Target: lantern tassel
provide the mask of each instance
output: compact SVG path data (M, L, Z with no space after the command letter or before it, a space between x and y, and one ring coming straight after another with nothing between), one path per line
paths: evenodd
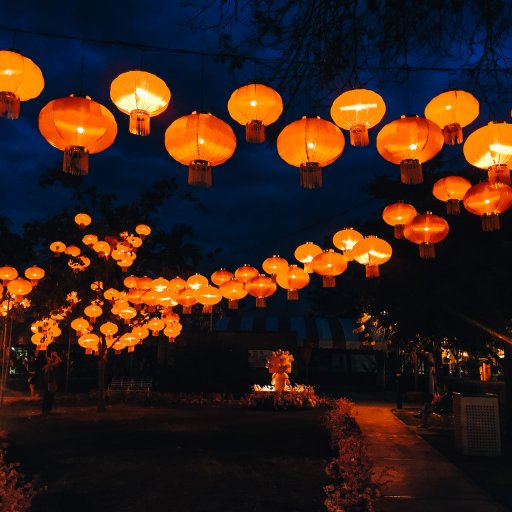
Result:
M501 184L511 185L511 181L510 172L506 164L498 164L488 167L488 181L491 186L497 187Z
M404 237L404 225L402 224L398 224L394 226L394 235L395 239L403 239Z
M445 144L450 145L454 145L463 143L463 138L462 129L461 125L457 123L453 123L445 126L442 131L443 131L444 139Z
M228 302L228 309L235 310L239 309L238 308L238 300L236 299L229 299Z
M421 243L419 246L419 254L421 259L431 259L435 258L435 248L434 244L430 243Z
M308 189L314 189L322 187L322 168L318 163L314 162L309 162L300 165L300 183L301 187Z
M482 222L482 227L483 231L488 232L501 230L500 229L499 215L495 213L491 213L489 214L485 214L481 216Z
M365 272L366 278L378 278L379 276L379 267L380 266L376 265L369 264L365 266Z
M212 305L210 304L204 304L203 307L203 311L202 309L203 314L212 313Z
M350 128L350 142L352 146L361 147L369 145L369 141L368 128L364 125L356 125Z
M265 126L261 121L257 120L253 120L246 124L246 142L254 144L260 144L265 142Z
M335 287L335 277L333 276L326 276L328 275L324 276L322 281L324 289L325 288L331 288Z
M194 186L208 188L212 186L212 171L210 163L206 161L202 160L196 160L191 162L189 166L188 183L189 185Z
M80 176L84 176L88 174L89 158L89 153L83 146L67 146L64 151L64 155L62 171L69 174Z
M150 134L150 116L148 112L144 110L140 109L136 109L130 112L129 123L129 133L140 136L146 136Z
M401 179L401 183L411 185L415 184L419 184L423 182L422 169L421 163L416 159L404 159L400 164Z
M185 314L191 314L192 308L192 306L188 305L187 306L183 306L183 308L182 313Z
M446 204L446 208L448 216L449 215L459 215L460 213L460 204L458 200L456 199L449 199Z
M298 300L299 297L298 290L291 290L291 289L287 291L287 300Z
M20 98L13 93L9 91L2 91L0 94L0 117L12 120L15 120L19 118L20 110Z
M259 308L265 308L266 306L266 299L263 297L257 297L256 300L256 307Z

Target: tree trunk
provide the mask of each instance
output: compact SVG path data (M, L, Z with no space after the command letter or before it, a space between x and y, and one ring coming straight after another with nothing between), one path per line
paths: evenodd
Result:
M98 360L98 397L97 412L106 412L105 386L105 378L106 356L106 350L100 349Z

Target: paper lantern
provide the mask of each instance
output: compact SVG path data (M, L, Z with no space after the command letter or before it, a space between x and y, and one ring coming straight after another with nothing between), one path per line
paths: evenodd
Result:
M65 247L64 253L72 257L76 257L80 255L81 253L81 249L76 246L72 245Z
M137 234L139 234L141 239L144 240L146 236L147 236L151 233L151 229L148 225L142 224L140 224L136 226L135 230Z
M64 151L63 172L78 175L88 175L88 167L89 155L103 151L113 144L117 133L117 125L113 115L107 108L88 97L71 96L50 101L39 113L39 129L44 138L53 146Z
M239 281L235 278L230 279L219 286L219 290L224 298L228 299L228 309L238 309L238 300L245 298L248 293L245 288L244 283Z
M490 122L485 126L480 128L470 134L463 146L463 152L466 159L470 164L480 169L487 170L489 182L493 185L503 183L510 185L511 183L509 167L512 161L512 124L504 122Z
M178 292L176 299L178 303L182 306L183 310L182 309L183 314L190 314L192 310L192 306L197 303L196 291L191 288L187 286Z
M208 285L208 279L204 276L198 273L196 273L188 278L186 282L188 287L189 287L194 290L198 290L203 287Z
M90 225L92 220L90 216L88 214L82 213L78 213L74 218L75 223L78 225L79 229L85 229L85 227Z
M20 102L29 100L39 96L44 87L44 79L40 68L30 59L17 52L10 50L0 50L0 117L13 120L19 118L20 108Z
M323 287L335 287L335 276L342 274L347 268L347 261L343 255L331 249L323 251L315 256L311 263L312 270L323 277Z
M161 292L166 291L169 285L169 281L166 279L162 277L158 277L152 281L151 287L153 291L159 292Z
M389 205L383 210L382 215L383 220L389 225L394 226L394 235L396 239L404 239L404 225L409 223L417 214L416 209L411 205L402 201L397 202Z
M262 264L262 268L267 274L271 275L274 280L276 276L279 272L288 268L288 264L287 260L277 255L273 255L273 256L265 259Z
M140 290L150 290L152 287L153 283L153 279L147 276L144 276L137 278L136 284L136 288Z
M405 237L410 241L419 245L419 251L421 259L431 259L435 257L435 244L445 239L449 232L449 226L445 219L436 215L433 215L431 211L424 214L415 216L404 230Z
M145 71L140 70L124 72L113 80L110 90L110 95L111 99L118 109L129 116L129 132L136 135L145 136L150 134L150 118L160 114L167 108L171 98L171 94L169 89L163 80L155 75Z
M205 285L196 290L196 296L198 303L203 304L203 314L212 313L212 306L218 303L222 300L222 295L218 288L210 285Z
M291 123L282 130L277 139L277 150L281 158L291 165L300 168L300 183L303 188L312 189L322 187L322 168L334 162L340 157L345 145L343 134L337 126L330 122L319 118L304 118Z
M86 245L92 248L93 245L98 242L98 238L97 235L93 234L87 234L82 238L82 242Z
M89 327L89 321L82 317L78 317L73 320L70 325L72 329L76 331L78 333L84 333Z
M167 325L164 330L164 335L165 335L169 338L169 342L174 342L176 337L181 333L182 327L180 323L174 322L172 323Z
M56 242L51 243L49 247L52 252L53 252L55 257L61 256L59 255L64 252L66 248L66 244L63 244L65 243L58 241L54 241Z
M125 278L123 281L124 286L129 289L136 288L138 284L138 279L137 277L132 275Z
M251 279L259 275L259 271L254 267L247 264L244 265L235 270L234 277L239 281L245 284Z
M479 101L471 94L462 90L455 90L448 90L434 97L427 105L425 109L425 117L438 125L442 129L445 143L449 145L461 144L463 140L462 128L468 125L476 119L479 114Z
M7 282L7 289L10 294L15 297L20 299L31 292L33 287L31 283L27 280L23 278L16 278Z
M333 243L335 247L342 251L344 256L347 261L353 261L352 250L356 243L363 239L363 235L354 229L352 228L345 228L335 233L333 237Z
M389 260L392 254L392 249L389 243L373 235L369 235L355 245L352 253L355 261L365 266L366 278L374 278L379 277L379 266Z
M310 281L309 274L301 268L296 265L290 265L285 269L280 271L276 277L277 284L281 287L287 290L287 300L299 300L298 291L308 285Z
M311 242L307 242L297 247L294 253L294 257L300 262L304 265L304 270L308 273L312 273L311 263L314 257L318 254L322 252L322 249L317 245Z
M157 317L153 317L146 323L146 327L151 331L153 337L156 337L162 329L164 329L165 325L164 321Z
M4 285L9 281L17 278L18 276L18 271L13 267L7 266L4 266L0 267L0 280L1 278Z
M369 142L368 129L374 126L380 122L385 114L386 108L384 101L380 95L368 89L354 89L343 93L335 99L331 107L330 113L332 118L337 125L342 128L350 131L350 141L352 146L367 146Z
M452 215L456 215L460 214L460 202L464 197L466 193L471 187L471 182L463 177L457 176L449 176L439 179L434 185L432 191L433 194L437 199L446 203L447 214Z
M45 272L42 268L35 266L31 266L25 270L25 277L30 280L32 286L36 286L41 279L45 276Z
M211 280L215 285L219 286L228 281L232 278L234 277L233 273L225 269L220 269L214 272L213 272L211 276Z
M262 274L259 274L249 280L246 284L246 289L248 293L256 298L256 308L262 308L266 307L266 298L267 298L275 293L277 289L276 283L269 277Z
M212 166L217 166L227 161L233 155L236 145L236 138L230 126L220 119L212 115L193 112L192 114L179 118L168 127L165 134L165 146L171 157L183 164L188 166L189 171L188 178L188 185L208 187L212 186Z
M246 141L249 143L263 143L265 140L265 127L275 122L279 117L283 110L283 103L280 95L273 89L265 85L253 83L239 88L232 93L228 102L228 111L233 119L246 127Z
M377 150L384 159L395 164L400 164L401 182L405 184L420 184L423 180L421 164L433 158L442 149L444 138L441 130L433 121L415 116L403 116L401 118L385 125L377 135Z
M507 185L502 184L498 187L493 186L487 182L483 182L471 187L466 193L463 200L464 206L470 213L481 216L483 231L496 231L500 229L499 218L499 214L509 209L512 205L512 188Z
M99 336L93 333L88 333L81 335L78 339L78 344L82 347L86 349L86 354L90 354L94 351L98 351L100 341Z
M89 321L90 323L94 323L98 317L102 315L103 312L101 307L95 304L91 304L84 309L84 313L89 317Z

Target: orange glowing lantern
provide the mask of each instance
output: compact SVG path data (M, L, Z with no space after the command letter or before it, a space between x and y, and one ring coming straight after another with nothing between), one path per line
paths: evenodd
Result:
M256 308L262 308L266 307L266 298L269 297L275 293L277 289L276 283L269 277L262 274L258 274L258 275L250 279L246 284L246 289L249 294L256 298Z
M463 200L464 206L470 213L481 216L483 231L496 231L500 229L499 218L499 214L509 209L512 205L512 188L504 184L498 187L494 187L487 182L483 182L471 187L466 193Z
M97 235L93 234L87 234L82 238L82 242L86 245L92 248L93 245L98 242L98 238Z
M308 273L312 273L311 263L314 257L322 252L322 249L317 245L311 242L307 242L297 247L294 253L294 257L300 262L304 265L304 270Z
M180 334L182 329L182 325L178 322L174 322L167 325L164 330L164 335L165 335L169 338L169 342L174 342L176 337Z
M1 278L4 285L9 281L17 278L18 276L18 271L13 267L7 266L4 266L0 267L0 280Z
M50 249L54 254L55 257L61 256L59 255L64 252L66 248L66 244L63 244L65 243L58 241L54 242L50 244Z
M192 310L192 306L197 303L196 291L191 288L187 286L178 292L176 297L176 301L182 306L182 310L183 314L190 314Z
M419 251L421 259L431 259L435 257L435 244L445 239L449 232L449 226L445 219L436 215L433 215L432 212L426 212L425 214L417 215L406 227L404 231L405 238L414 243L419 244Z
M164 330L165 325L164 321L157 317L153 317L146 323L146 327L152 332L152 336L154 337L158 336L158 334L163 328Z
M389 205L383 210L382 215L383 220L389 225L394 227L394 235L396 239L404 239L404 225L409 223L417 214L416 209L411 205L402 201L397 202Z
M172 158L189 167L188 181L189 185L208 187L212 186L212 166L217 166L227 161L233 155L236 145L236 138L230 126L220 119L212 115L193 112L192 114L179 118L168 127L165 134L165 145Z
M211 281L217 286L220 286L234 277L233 273L227 270L222 268L212 273L211 277Z
M45 272L42 268L35 266L31 266L25 270L25 277L30 280L32 286L36 286L41 279L45 276Z
M31 292L33 287L31 283L27 280L23 278L16 278L7 282L7 289L10 294L17 299L21 300L23 296L27 295Z
M120 292L117 290L113 288L108 288L104 293L104 298L109 301L112 302L118 299L120 295Z
M341 131L334 123L318 118L308 118L304 116L302 119L291 123L282 130L277 139L277 149L281 158L289 164L300 169L300 184L303 188L312 189L322 187L322 168L336 161L342 153L345 145L344 137Z
M384 159L395 164L400 164L401 182L405 184L420 184L423 180L421 164L433 158L442 149L444 138L441 130L433 121L415 116L403 116L401 118L385 125L377 135L377 150Z
M86 354L90 354L94 351L98 351L99 341L100 341L98 335L91 333L87 333L82 335L78 338L78 344L86 350Z
M64 251L65 254L75 258L79 256L81 254L81 250L77 246L71 245L69 246L67 246Z
M148 306L147 311L151 313L156 311L156 307L160 304L160 295L153 290L148 290L142 295L141 299L142 303Z
M145 71L138 70L123 73L114 79L111 85L110 92L110 96L113 102L121 112L129 115L129 133L142 136L150 135L150 118L160 114L167 108L171 98L171 93L164 81L155 75Z
M333 243L335 247L342 251L344 256L347 261L353 261L352 250L356 243L363 239L363 235L359 232L349 227L350 228L345 228L335 233L333 237Z
M144 224L140 224L136 226L135 230L142 240L151 233L151 228L148 226Z
M130 306L128 302L124 301L118 301L115 306L117 310L117 315L122 318L125 324L129 324L131 319L135 317L137 313L136 309Z
M379 277L379 266L389 260L392 254L392 249L389 243L373 235L371 235L366 237L355 245L353 249L353 256L355 261L365 266L366 278L374 278Z
M114 142L117 132L117 125L113 115L107 108L88 97L77 97L71 96L54 100L47 104L41 111L39 115L39 128L44 138L53 146L64 151L63 172L78 175L88 175L89 154L98 153L108 148Z
M198 273L196 273L188 278L186 282L188 287L189 287L193 290L198 290L203 287L208 285L208 279L204 276Z
M150 290L152 287L153 283L153 279L147 276L145 276L137 278L136 284L136 288L140 289L141 290Z
M447 177L439 179L434 185L432 190L433 194L437 199L446 203L447 214L452 215L456 215L460 214L460 202L464 197L466 193L471 187L471 182L465 178L458 176L447 176Z
M174 291L172 292L177 292L181 290L187 286L187 282L183 279L180 277L176 277L170 280L169 281L169 290Z
M245 285L249 280L259 275L259 271L254 267L247 264L244 265L235 270L234 276L237 280L241 282Z
M158 277L152 281L152 285L151 286L153 290L159 293L164 291L168 289L169 284L168 280L162 277Z
M489 182L493 185L503 183L510 185L511 183L509 167L512 161L512 124L504 122L490 122L485 126L480 128L470 134L463 146L463 152L466 159L470 164L480 169L487 170Z
M275 122L279 117L283 110L283 103L280 95L273 89L265 85L253 83L239 88L233 92L228 102L228 110L232 118L240 124L246 126L246 141L249 143L263 143L265 140L265 127Z
M91 217L87 214L83 213L78 213L74 218L75 223L78 225L79 229L85 229L85 227L90 225L92 221Z
M239 281L235 277L219 285L219 290L224 298L228 299L228 309L238 309L238 301L246 297L248 293L245 289L244 283Z
M101 258L108 258L109 254L110 254L111 248L108 242L104 241L97 241L93 246L93 250L99 254L97 255Z
M288 268L288 264L287 260L277 255L273 255L273 256L265 259L262 264L262 268L267 274L271 275L275 282L276 275L280 272Z
M287 300L298 300L298 290L305 288L309 284L310 280L309 274L301 268L296 265L290 265L284 270L280 271L276 278L278 285L287 290Z
M213 305L219 303L222 299L222 295L218 288L210 285L206 285L196 290L196 297L198 302L203 305L203 313L212 313Z
M40 68L30 59L17 52L10 50L0 50L0 117L13 120L19 118L20 108L20 102L29 100L39 96L44 87L44 79Z
M382 119L385 113L386 109L385 103L380 95L368 89L354 89L343 93L334 100L330 110L331 116L335 123L342 128L350 131L350 141L352 146L367 146L369 142L368 129L378 124Z
M137 288L138 280L139 279L135 276L131 275L131 276L126 277L123 282L124 286L129 289L136 288Z
M91 304L84 309L85 316L86 314L89 318L89 322L91 323L95 323L96 319L97 318L102 315L103 312L101 307L95 304Z
M425 117L438 125L442 129L445 143L449 145L461 144L463 140L462 128L468 125L478 117L479 113L479 101L471 94L462 90L447 90L433 98L427 105L425 109Z
M78 333L84 333L88 330L89 326L89 321L82 317L78 317L73 320L70 325L72 329L76 331L78 335Z
M104 322L100 327L100 331L106 338L106 342L111 341L113 336L118 332L118 327L115 323L111 322Z
M323 277L323 287L335 287L335 276L342 274L347 268L347 260L342 254L338 253L331 249L323 251L315 256L312 261L311 264L313 271Z

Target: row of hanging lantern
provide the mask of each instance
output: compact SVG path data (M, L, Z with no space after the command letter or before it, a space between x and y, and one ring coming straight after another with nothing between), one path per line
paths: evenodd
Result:
M366 146L369 142L368 130L381 122L386 110L384 99L375 92L362 88L344 92L334 100L330 112L334 123L315 117L294 121L282 130L277 139L277 150L283 160L300 169L300 184L307 189L322 186L322 167L331 164L342 154L345 142L340 128L350 131L350 143L355 146ZM437 155L444 144L454 145L463 143L462 128L474 121L479 114L479 103L470 93L460 90L448 90L433 98L425 107L425 117L407 115L384 125L377 135L376 141L378 153L385 159L400 166L401 182L408 184L422 183L422 164ZM113 143L117 133L117 124L111 112L105 107L87 97L72 96L51 101L39 113L39 129L49 143L64 152L63 171L74 174L88 174L88 155L105 150ZM236 147L236 137L228 124L211 114L193 112L174 121L165 132L165 147L174 159L189 167L189 184L209 187L212 183L211 168L227 161L233 154ZM147 71L128 71L115 78L111 85L110 96L117 108L129 116L129 132L138 135L150 135L150 118L163 112L170 102L171 93L163 80ZM488 171L490 182L511 184L508 165L512 157L512 124L492 122L470 134L464 144L463 153L469 164ZM250 143L262 143L265 139L265 127L275 122L283 111L283 101L276 91L262 84L249 84L234 91L228 100L228 111L233 119L246 127L246 140ZM44 87L44 80L40 69L29 59L16 52L3 50L0 57L0 117L18 118L20 102L37 97Z

